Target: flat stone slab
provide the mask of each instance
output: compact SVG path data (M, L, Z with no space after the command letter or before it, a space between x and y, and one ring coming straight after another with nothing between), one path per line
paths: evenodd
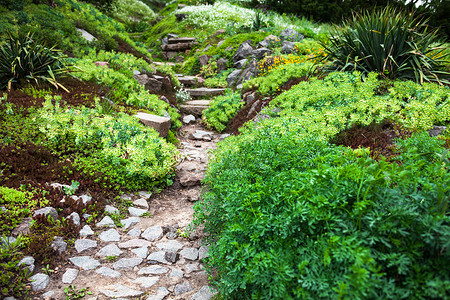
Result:
M120 241L120 235L117 230L113 229L109 229L109 230L103 232L99 235L99 239L103 241L104 242L116 242Z
M131 250L131 252L132 252L137 256L141 258L145 258L149 255L148 254L149 251L147 247L139 247L141 248L136 248Z
M193 290L193 289L190 284L190 283L186 281L186 282L181 283L176 285L174 291L174 293L176 296Z
M209 100L193 100L185 102L186 105L203 106L209 106L211 101Z
M148 228L140 235L147 240L151 241L155 241L160 239L163 235L163 230L161 226L153 226Z
M121 273L117 271L111 269L107 267L101 267L95 271L96 273L101 275L104 276L113 278L117 278L121 277Z
M149 212L145 209L141 209L133 207L129 207L128 210L130 214L131 215L135 217L138 217L143 215Z
M161 250L171 251L172 252L176 252L182 248L183 246L184 245L175 240L169 240L171 241L156 244L156 247Z
M179 37L177 38L169 38L168 41L169 44L186 43L195 42L196 40L196 38L194 37Z
M182 104L184 105L180 105L180 109L183 113L188 114L192 114L192 115L200 117L202 115L203 111L210 107L209 106L203 105L194 105Z
M46 288L48 285L50 281L50 277L48 275L41 273L37 273L29 278L29 279L31 282L31 286L33 291L40 291Z
M199 254L199 250L195 248L185 248L180 251L180 255L184 258L190 260L197 260Z
M131 229L131 230L127 232L127 236L128 235L132 237L139 237L141 234L141 229L137 228L135 228Z
M114 244L109 244L101 249L97 252L96 256L104 257L111 256L116 256L116 257L120 256L123 252L124 251L120 250L118 246Z
M110 205L106 205L105 208L105 213L114 214L118 214L121 212L118 209Z
M113 264L113 268L116 270L120 270L132 268L142 263L143 259L141 258L123 258Z
M195 116L191 115L187 115L185 116L184 116L182 120L184 124L189 124L195 122L196 120Z
M193 97L214 96L219 95L225 92L225 89L223 88L197 88L193 89L185 89L185 91L189 93L192 97Z
M217 292L212 292L210 287L207 285L205 285L190 298L190 300L209 300L217 294Z
M144 288L148 288L154 285L159 281L159 277L155 276L151 276L153 277L139 277L132 281L132 282L140 285Z
M143 198L139 198L141 199L138 199L134 201L133 200L133 205L143 208L148 209L149 207L147 200Z
M196 85L198 82L198 78L194 76L181 76L183 77L178 77L178 81L179 80L181 84L188 86Z
M71 284L77 277L79 272L78 270L73 268L68 268L64 274L63 274L62 278L62 282L66 284Z
M125 225L124 226L124 229L127 229L132 226L140 222L141 220L140 218L136 217L132 217L125 219L121 220L121 224Z
M134 116L137 117L140 121L140 122L147 126L154 128L159 134L162 137L166 137L168 134L171 125L171 121L170 118L163 117L146 113L140 112L139 112Z
M91 270L97 268L100 264L101 263L97 260L90 258L92 257L86 256L80 256L76 257L69 258L69 259L74 265L85 270Z
M163 300L168 294L169 296L169 292L166 287L161 287L157 290L156 294L150 294L148 298L145 300Z
M91 41L89 42L96 40L96 38L91 34L83 29L77 28L76 29L77 31L81 33L82 37L88 41Z
M75 249L76 249L78 253L80 253L86 250L97 247L97 241L92 240L88 239L80 239L75 241Z
M199 263L193 262L195 263L192 263L186 264L185 269L187 274L189 274L196 271L200 271L201 270L200 267Z
M114 298L131 297L135 297L140 296L145 293L144 292L137 290L133 290L132 288L119 284L115 284L117 285L112 285L101 288L100 291L102 293L106 296L109 297Z
M201 246L199 249L199 259L202 260L207 257L209 256L209 247L205 246Z
M151 266L142 268L138 271L138 275L146 275L153 274L151 275L163 274L167 273L169 270L169 268L157 265L153 265Z
M165 258L166 251L158 251L150 254L147 258L147 259L149 262L150 263L160 263L169 264L169 263Z
M119 248L136 248L145 247L149 247L152 245L149 241L141 239L134 239L121 243L118 244Z

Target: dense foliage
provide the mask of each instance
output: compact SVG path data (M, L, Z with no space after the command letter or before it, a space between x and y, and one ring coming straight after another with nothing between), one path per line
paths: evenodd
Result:
M222 132L226 127L230 119L234 117L238 111L244 104L240 98L240 94L235 92L229 91L228 93L222 96L218 96L213 99L210 104L210 107L203 112L203 118L206 123L208 127L215 128L218 132Z

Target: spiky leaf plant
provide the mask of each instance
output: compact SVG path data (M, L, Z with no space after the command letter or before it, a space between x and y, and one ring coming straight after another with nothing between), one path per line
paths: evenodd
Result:
M346 21L340 26L335 27L328 43L323 45L332 63L329 69L348 71L358 70L366 74L370 72L377 72L384 77L392 79L397 78L414 80L419 83L430 81L448 84L449 72L445 71L445 65L449 63L449 56L440 40L437 30L432 30L427 26L428 19L414 16L413 14L387 7L382 10L367 11L359 14L354 14L352 18Z
M66 90L64 86L56 80L57 78L67 74L68 69L65 63L64 56L61 52L53 47L49 48L46 47L33 38L33 34L27 33L19 33L16 35L11 32L7 32L6 42L0 46L0 89L10 89L14 86L26 82L48 82L57 88L60 87Z

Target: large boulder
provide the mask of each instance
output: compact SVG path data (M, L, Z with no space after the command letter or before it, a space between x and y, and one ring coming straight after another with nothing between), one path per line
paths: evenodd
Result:
M239 77L239 78L236 83L237 86L242 83L256 76L257 72L258 64L256 59L252 59L250 62L242 72Z
M280 40L279 39L277 36L273 35L269 35L262 41L258 43L258 46L263 47L268 47L273 43Z
M246 58L251 54L254 49L253 48L248 42L245 42L241 44L233 56L233 61L234 63L238 61Z
M269 54L273 52L273 51L265 47L261 47L263 48L256 49L252 51L252 55L254 55L257 59L261 59L267 54Z
M234 71L229 74L226 80L227 82L228 87L234 86L237 81L239 80L239 76L240 76L242 72L243 71L239 69Z
M285 40L298 42L302 40L304 37L303 35L292 29L289 28L284 30L280 33L281 40L282 39L284 42Z

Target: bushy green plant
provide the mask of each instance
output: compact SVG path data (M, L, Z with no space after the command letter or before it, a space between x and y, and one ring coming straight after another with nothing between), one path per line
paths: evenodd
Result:
M126 0L115 0L112 6L111 14L114 18L125 24L130 23L130 19L134 18L135 20L146 19L146 21L150 21L156 17L156 14L144 3L140 1Z
M240 135L220 144L209 166L205 179L208 186L203 201L196 206L195 221L204 225L210 247L207 269L213 276L213 283L225 299L334 299L349 298L353 299L408 298L449 298L450 271L445 267L450 261L450 256L447 250L450 234L448 213L437 205L450 197L450 171L433 157L413 154L414 149L401 147L399 163L377 162L348 148L334 146L296 122L296 117L282 117L249 127ZM443 151L442 147L436 146L432 151ZM428 141L435 138L422 136Z
M58 88L59 87L65 89L63 85L58 82L58 78L68 73L63 54L59 51L53 48L48 48L42 45L38 40L34 40L33 34L29 33L19 33L17 36L9 31L6 43L0 46L0 89L10 89L15 85L19 85L25 82L34 82L38 83L47 82Z
M245 103L240 100L240 93L236 92L228 91L225 95L216 97L210 102L210 107L203 111L203 119L208 126L216 129L217 131L222 132L226 127L228 123L236 114L243 105Z
M153 129L140 124L137 118L121 113L114 115L100 115L101 108L90 109L82 107L77 109L62 109L59 105L59 99L54 99L57 105L51 105L52 98L48 96L39 114L42 122L40 129L46 136L48 146L63 154L76 153L75 163L87 172L94 171L99 171L105 174L113 182L123 187L131 189L150 189L159 184L172 174L177 161L178 153L174 145L168 143Z
M205 82L202 84L206 87L213 88L226 88L228 85L226 79L228 76L232 71L232 69L224 71L223 71L216 75L216 76L205 79Z
M427 20L402 11L397 11L389 6L384 9L355 14L352 19L345 21L342 26L336 27L332 33L328 44L324 44L328 57L332 62L332 70L360 71L364 74L371 72L377 72L382 76L389 78L411 79L419 83L431 81L447 84L450 73L443 69L449 58L440 43L437 31L431 31L427 25Z

